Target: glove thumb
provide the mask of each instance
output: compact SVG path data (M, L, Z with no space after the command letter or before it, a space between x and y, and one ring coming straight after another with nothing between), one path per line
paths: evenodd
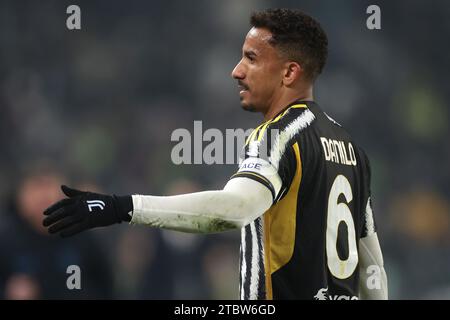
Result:
M70 198L71 198L85 194L86 192L81 191L76 189L73 189L64 185L62 185L61 188L62 192L67 196Z

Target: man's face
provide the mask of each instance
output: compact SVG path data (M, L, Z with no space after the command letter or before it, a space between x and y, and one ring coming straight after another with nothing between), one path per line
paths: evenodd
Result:
M247 35L242 50L242 58L232 72L232 77L238 80L241 104L245 110L261 112L267 111L282 84L283 68L283 61L279 56L277 49L272 46L269 42L272 35L267 29L256 28L252 28Z

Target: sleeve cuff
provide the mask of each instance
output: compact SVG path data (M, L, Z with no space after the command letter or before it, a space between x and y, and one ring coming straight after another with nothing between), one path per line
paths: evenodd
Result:
M276 195L274 187L270 181L268 179L261 175L257 173L248 171L240 171L233 175L230 179L241 177L249 178L258 182L262 184L268 188L272 195L272 201L274 201L276 197Z
M268 161L264 159L255 157L249 157L242 162L238 171L230 178L242 177L246 177L261 183L269 189L272 194L273 200L275 202L282 188L282 181L277 171L273 165Z
M120 221L125 221L130 222L132 218L133 212L133 205L132 196L128 195L126 196L115 196L115 197L117 201L119 218L122 220Z

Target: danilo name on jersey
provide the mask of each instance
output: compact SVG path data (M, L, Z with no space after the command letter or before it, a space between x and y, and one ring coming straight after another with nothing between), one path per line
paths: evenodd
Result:
M350 142L346 143L343 141L334 140L325 138L326 137L321 137L320 139L322 143L323 148L326 161L334 162L339 164L356 166L357 162L355 152L353 147Z

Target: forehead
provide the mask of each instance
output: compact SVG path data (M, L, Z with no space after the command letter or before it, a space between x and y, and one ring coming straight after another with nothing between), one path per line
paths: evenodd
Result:
M269 42L272 37L272 35L270 31L266 29L253 27L248 33L245 39L243 47L243 51L253 51L258 54L262 54L271 51L275 50L273 46Z

